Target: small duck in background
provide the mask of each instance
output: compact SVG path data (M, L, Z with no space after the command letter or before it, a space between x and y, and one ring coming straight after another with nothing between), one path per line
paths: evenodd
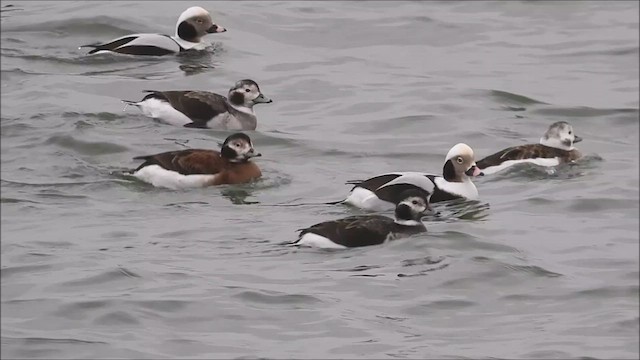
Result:
M473 150L467 145L462 142L453 146L446 155L442 176L418 172L397 172L382 174L366 180L354 180L346 183L355 185L345 200L332 204L341 203L348 204L362 209L378 211L388 209L394 205L398 199L399 194L408 189L420 189L429 194L429 202L433 203L461 198L475 200L479 197L477 189L470 178L483 175L476 165Z
M175 35L173 36L159 34L147 33L126 35L101 44L82 45L80 48L85 48L87 47L94 48L86 55L106 53L110 52L115 53L132 55L161 56L171 54L175 54L192 49L197 50L203 50L208 44L202 42L202 37L208 34L225 32L226 29L214 23L209 12L201 7L196 6L189 8L182 13L177 21Z
M559 121L550 125L548 129L540 139L539 144L527 144L507 148L484 158L476 163L478 167L484 174L492 174L518 164L529 163L544 167L553 167L565 163L573 162L583 156L573 145L583 140L582 138L576 135L572 127L568 122L563 121Z
M336 220L323 222L301 230L298 239L291 245L300 245L314 247L340 249L381 244L396 239L427 231L421 219L427 212L431 211L426 193L419 189L404 190L399 197L400 200L395 207L395 219L380 215L372 215L352 216Z
M173 189L179 189L210 186L225 184L238 184L250 182L261 177L261 170L251 159L262 155L254 150L250 137L243 133L235 133L226 138L219 152L214 150L192 149L173 151L150 155L133 157L145 161L140 166L128 174L157 187L163 187Z
M209 128L231 130L255 130L257 126L257 117L252 107L257 104L274 102L264 95L255 81L248 79L237 81L228 93L228 98L212 92L195 90L187 91L166 91L144 90L149 93L141 101L121 100L128 105L133 105L139 108L145 116L160 120L171 125L195 128Z

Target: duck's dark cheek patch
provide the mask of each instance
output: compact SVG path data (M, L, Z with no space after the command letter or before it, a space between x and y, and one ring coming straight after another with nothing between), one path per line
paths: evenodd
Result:
M194 26L185 21L182 21L178 27L178 36L183 39L188 40L192 40L196 38L197 38L197 32Z
M569 147L570 145L571 147L571 140L567 139L565 140L562 141L562 142L564 145Z
M229 100L232 104L237 105L242 105L244 102L244 97L241 93L235 92L233 92L229 98Z
M237 157L238 155L236 151L227 146L223 146L225 147L222 147L221 152L222 157L224 157L228 159L233 159Z
M443 176L445 180L450 181L454 180L456 177L456 173L455 168L451 160L448 160L445 164L443 168Z

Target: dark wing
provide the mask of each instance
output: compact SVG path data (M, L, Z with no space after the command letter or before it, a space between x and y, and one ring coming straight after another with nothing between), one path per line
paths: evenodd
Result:
M167 170L175 171L183 175L200 174L215 174L219 172L225 167L226 163L217 151L209 150L191 149L189 150L184 150L167 152L153 155L135 157L134 159L141 159L146 161L135 170L137 171L147 166L153 165L157 165Z
M393 220L387 217L378 215L371 215L367 216L352 216L337 220L319 223L301 231L300 237L307 233L314 233L325 237L338 244L348 247L356 247L380 244L386 240L389 232L390 224L393 224Z
M137 45L133 46L127 46L121 47L112 51L123 54L136 55L158 56L162 56L170 54L174 54L175 52L170 50L158 47L147 45Z
M351 184L356 186L353 187L360 187L364 188L373 192L374 191L381 186L401 176L401 174L383 174L363 181L359 180L355 180L347 181L346 184Z
M412 189L421 191L426 198L427 197L434 193L436 187L433 178L436 176L423 173L411 172L406 172L386 183L374 190L374 192L379 199L393 203L398 203L401 199L400 197L404 191Z
M94 49L90 51L89 50L88 54L93 54L99 51L112 51L117 48L126 44L136 39L138 36L126 36L114 40L108 43L103 44L85 45L79 47L91 47Z
M93 54L100 51L109 51L117 53L135 55L139 55L160 56L175 53L181 49L178 44L169 36L158 34L138 34L134 35L124 36L103 44L85 45L80 47L94 47L88 54Z
M211 92L199 91L164 91L144 90L150 93L144 99L153 98L161 99L168 102L171 106L191 119L193 123L184 125L188 127L201 127L206 128L206 123L210 120L218 115L229 111L226 99L225 97Z
M545 156L548 148L538 144L530 144L526 145L516 146L508 148L486 157L476 162L477 167L482 170L493 166L497 166L508 160L518 160L542 157L554 157L557 155L549 156Z

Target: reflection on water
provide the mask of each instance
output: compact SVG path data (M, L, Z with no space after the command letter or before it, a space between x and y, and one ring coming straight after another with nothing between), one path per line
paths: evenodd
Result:
M490 205L484 202L473 200L457 199L455 200L433 204L436 215L425 218L426 219L435 221L452 222L460 220L480 221L489 216Z
M221 190L220 194L230 200L232 204L238 205L259 204L259 201L250 201L246 199L254 196L253 191L249 189L245 189L234 187L227 187Z
M180 64L179 69L183 71L187 76L199 74L216 68L214 60L216 56L220 56L223 51L224 53L222 43L217 42L212 44L205 49L200 51L189 51L179 54L176 58Z

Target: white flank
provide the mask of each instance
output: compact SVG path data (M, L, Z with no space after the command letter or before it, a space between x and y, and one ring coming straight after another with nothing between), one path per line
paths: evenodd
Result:
M114 54L126 56L130 56L132 55L124 54L120 54L116 53L106 50L102 50L95 52L91 54L86 54L90 56L93 55L97 55L110 53L108 54Z
M384 201L378 198L375 194L369 190L361 187L355 187L347 197L344 202L346 203L363 209L375 211L380 211L392 209L394 208L394 204L390 202Z
M182 126L192 122L192 120L182 113L171 106L168 102L153 98L152 98L136 103L136 104L141 110L144 115L150 117L154 118L175 126Z
M443 191L463 197L470 200L474 200L478 199L478 192L476 187L467 176L463 182L447 182L444 178L440 177L435 177L435 185Z
M121 47L134 46L151 46L168 50L176 53L180 51L178 44L171 38L164 35L158 34L132 34L124 37L137 36L137 38L121 46Z
M327 238L313 233L305 233L299 240L295 245L302 245L306 246L322 248L345 249L346 247L342 245L334 243L334 242Z
M529 163L545 167L551 167L559 165L560 161L557 157L552 158L542 158L514 160L509 160L505 161L499 165L495 166L487 167L486 169L482 169L482 171L485 175L489 175L505 169L511 166L520 164Z
M355 187L345 200L344 202L363 209L374 211L394 210L395 206L392 202L382 200L373 192L367 189L360 187ZM379 189L395 184L410 184L428 191L431 195L434 191L435 187L429 178L425 177L426 173L416 172L395 172L377 175L379 176L388 175L401 175L378 188Z
M194 175L183 175L177 172L164 169L158 165L149 165L151 166L146 166L132 174L134 177L158 187L163 187L176 190L188 188L203 187L208 185L215 179L216 175L206 175L202 174Z

